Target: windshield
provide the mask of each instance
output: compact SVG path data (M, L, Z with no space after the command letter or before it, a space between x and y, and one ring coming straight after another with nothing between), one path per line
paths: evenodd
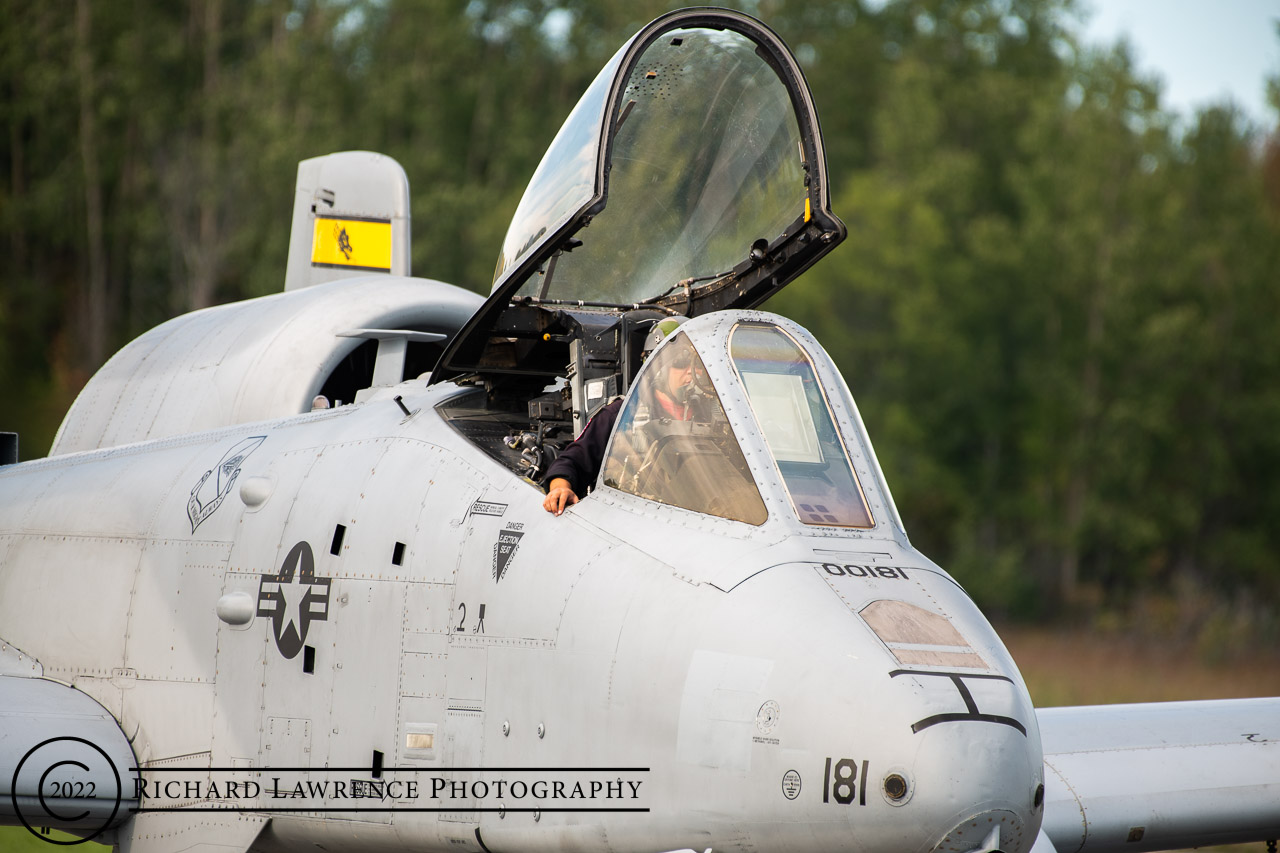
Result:
M686 335L680 333L658 350L644 368L618 420L604 467L604 485L659 502L754 525L765 522L767 511L715 390L706 375L704 366Z
M805 214L807 193L799 127L787 88L751 39L730 30L691 28L666 32L639 57L620 98L610 161L608 207L576 235L584 244L532 274L519 291L520 296L630 304L662 295L689 277L716 278L747 258L755 241L773 241ZM577 179L589 177L585 164L564 179L580 195ZM508 254L522 247L505 247L499 271L510 265ZM520 207L534 207L532 185ZM537 192L562 191L561 186L538 187Z
M730 336L730 355L746 390L751 409L780 472L800 520L805 524L865 528L873 527L869 509L810 359L792 338L776 326L759 323L742 323L735 327Z

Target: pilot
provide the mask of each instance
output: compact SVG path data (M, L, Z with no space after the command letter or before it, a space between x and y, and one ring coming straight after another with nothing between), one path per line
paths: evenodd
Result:
M684 421L690 419L689 398L693 373L691 352L680 352L668 365L665 376L660 377L653 390L654 405L652 417Z
M607 446L624 399L619 396L597 412L580 435L563 450L549 468L544 478L548 483L543 509L558 516L567 508L575 504L597 478ZM666 376L661 377L654 394L656 407L662 410L663 416L684 421L689 415L685 400L687 389L692 379L692 360L687 357L667 365ZM642 361L673 331L687 318L674 317L656 323L647 337L642 352Z

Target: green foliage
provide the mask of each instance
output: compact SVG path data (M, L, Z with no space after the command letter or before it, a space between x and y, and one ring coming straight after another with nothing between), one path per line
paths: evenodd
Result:
M803 322L825 343L854 390L913 540L994 609L1039 616L1092 605L1104 588L1112 604L1191 580L1207 594L1280 602L1280 431L1280 345L1273 331L1280 303L1280 136L1263 143L1229 107L1207 110L1182 127L1160 105L1157 87L1137 73L1125 48L1085 49L1073 39L1074 0L808 0L747 3L797 50L821 113L835 210L851 228L847 244L766 306ZM0 294L0 379L22 401L1 426L21 429L25 455L40 454L73 394L110 351L170 315L206 304L274 292L281 286L298 160L350 147L383 151L403 163L413 186L414 272L486 292L507 221L546 146L593 75L624 39L668 4L537 0L292 0L33 4L0 0L0 227L9 253Z
M47 853L51 850L60 849L45 838L62 843L84 853L104 853L112 848L97 842L83 842L76 836L55 829L46 837L38 837L24 827L0 827L0 847L9 853Z

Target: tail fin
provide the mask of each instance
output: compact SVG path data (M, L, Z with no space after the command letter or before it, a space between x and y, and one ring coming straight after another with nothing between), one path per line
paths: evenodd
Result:
M410 274L410 232L409 185L404 171L395 159L371 152L349 151L308 159L299 163L285 286L286 291L344 278L376 272L405 277Z

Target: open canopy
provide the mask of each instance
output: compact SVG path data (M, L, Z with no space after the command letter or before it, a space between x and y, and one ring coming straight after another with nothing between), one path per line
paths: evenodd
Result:
M605 66L565 122L526 189L502 246L489 299L446 349L432 381L468 372L563 375L569 361L567 345L588 327L605 328L622 313L643 309L692 316L729 307L749 308L761 303L844 238L844 225L829 211L824 158L816 115L798 64L780 39L759 21L735 11L693 8L669 13L640 30ZM600 316L583 321L582 312Z

